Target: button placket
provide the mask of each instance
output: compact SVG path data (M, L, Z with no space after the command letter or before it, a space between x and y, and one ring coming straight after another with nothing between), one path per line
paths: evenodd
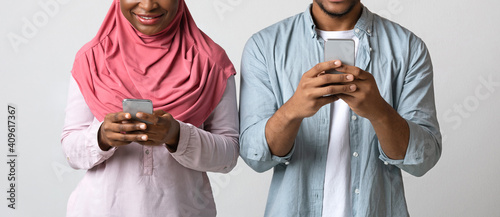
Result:
M143 171L144 175L152 175L153 165L153 148L150 146L143 146Z

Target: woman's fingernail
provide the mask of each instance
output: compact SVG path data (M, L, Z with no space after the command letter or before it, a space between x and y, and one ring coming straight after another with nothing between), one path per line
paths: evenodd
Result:
M349 87L351 91L355 91L356 89L356 85L350 85L350 87Z
M348 75L347 74L346 79L350 81L351 80L353 80L353 75Z
M145 128L146 130L146 125L144 124L142 124L141 123L140 128L144 130Z
M337 66L339 66L340 65L340 61L336 61L333 63Z
M145 135L144 135L140 138L144 141L148 140L147 139L147 136Z

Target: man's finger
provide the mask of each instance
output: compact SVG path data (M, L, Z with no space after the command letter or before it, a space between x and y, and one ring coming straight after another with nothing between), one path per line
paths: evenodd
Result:
M326 96L319 98L321 99L318 99L321 106L323 106L330 103L337 101L339 98L335 95L328 95L330 96Z
M304 76L312 77L316 77L317 76L323 72L332 69L336 69L336 68L341 66L341 61L337 60L331 60L333 61L328 61L320 63L319 63L316 65L311 69L304 74Z
M319 87L331 84L345 83L354 81L354 76L350 74L320 74L322 75L318 76L312 80L312 85L316 87Z
M324 96L339 94L346 93L351 93L357 90L357 86L353 84L343 84L341 85L329 85L324 87L318 88L316 95L321 97Z
M370 73L364 71L357 67L353 66L346 65L342 65L341 67L336 68L337 71L345 73L354 75L355 78L358 79L364 80L369 78L370 74Z

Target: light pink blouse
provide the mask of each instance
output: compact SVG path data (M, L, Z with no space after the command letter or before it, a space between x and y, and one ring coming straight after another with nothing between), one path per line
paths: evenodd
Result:
M118 148L113 148L108 151L102 151L99 147L97 141L97 133L101 124L90 111L74 79L70 83L65 123L61 140L64 153L70 166L76 169L83 169L88 170L83 179L78 185L69 198L67 209L67 216L93 217L98 216L134 217L175 216L216 216L216 211L211 188L206 172L217 172L226 173L232 170L236 164L238 156L238 136L239 128L234 76L230 76L223 97L216 108L202 126L198 127L185 123L180 122L180 140L176 153L170 153L165 146L151 147L144 146L134 143Z

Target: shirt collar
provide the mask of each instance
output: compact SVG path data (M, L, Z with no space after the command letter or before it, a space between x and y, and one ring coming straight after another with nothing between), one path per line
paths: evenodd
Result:
M362 34L367 34L368 36L372 36L373 34L373 21L374 17L372 12L370 11L363 4L363 8L362 13L356 24L354 28L355 34L359 39L361 35ZM316 26L313 20L311 12L312 8L312 4L311 3L303 14L305 19L306 25L306 26L310 31L312 39L317 37Z

